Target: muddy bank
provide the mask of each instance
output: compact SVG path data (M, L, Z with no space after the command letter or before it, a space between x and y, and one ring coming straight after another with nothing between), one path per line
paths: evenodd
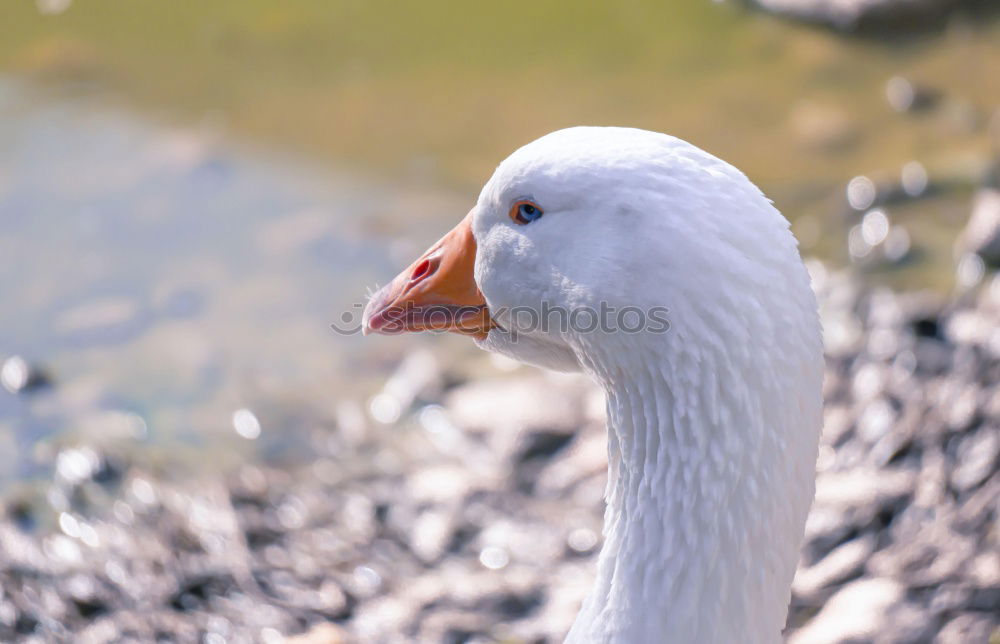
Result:
M296 412L312 418L312 461L295 471L258 465L188 480L158 475L114 451L78 446L53 454L55 475L44 489L7 497L0 525L0 640L108 642L132 637L140 640L226 642L273 641L307 631L323 641L409 642L561 641L587 588L600 545L605 459L602 398L585 379L505 366L486 379L459 382L428 352L411 353L366 410L348 405L332 418L320 401ZM849 273L833 273L813 264L828 336L827 404L817 497L809 522L789 618L790 642L981 642L1000 629L1000 551L997 534L1000 444L1000 278L989 278L979 291L945 303L928 296L865 290Z

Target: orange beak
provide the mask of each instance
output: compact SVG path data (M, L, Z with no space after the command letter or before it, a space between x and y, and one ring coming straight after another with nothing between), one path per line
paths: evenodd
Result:
M372 296L365 309L363 319L363 333L392 334L430 330L449 331L484 339L493 325L485 300L474 280L474 266L476 254L476 244L471 227L471 211L462 221L391 282Z

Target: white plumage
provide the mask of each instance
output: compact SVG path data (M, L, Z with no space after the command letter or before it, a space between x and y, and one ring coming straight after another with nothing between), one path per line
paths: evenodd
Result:
M475 244L474 279L497 326L476 341L483 348L557 370L583 370L600 383L607 395L609 458L605 543L599 557L596 582L567 639L571 642L651 642L734 643L780 642L806 516L814 492L814 466L821 423L822 345L816 302L787 221L743 174L730 165L681 140L658 133L622 128L574 128L554 132L517 150L497 168L470 215ZM668 308L668 332L578 331L562 328L512 330L511 308L599 309L605 307ZM527 198L544 209L544 216L524 226L510 220L511 203Z

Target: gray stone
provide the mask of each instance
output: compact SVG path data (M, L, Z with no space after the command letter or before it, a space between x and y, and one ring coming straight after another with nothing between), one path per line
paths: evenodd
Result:
M890 607L903 599L905 588L899 583L889 578L870 578L852 582L844 586L833 595L817 615L804 626L793 633L788 639L788 644L838 644L845 641L869 639L874 633L887 629L887 613Z
M987 425L962 439L959 445L956 458L957 463L950 475L951 486L960 491L967 491L981 484L991 475L997 471L997 464L1000 457L1000 428Z
M995 637L1000 637L1000 620L996 616L982 613L964 612L953 616L940 630L935 641L940 644L969 644L975 642L993 642Z
M971 214L965 228L959 236L956 247L958 254L975 253L986 262L995 266L1000 265L1000 189L990 188L983 188L975 195Z
M817 563L807 568L801 568L797 571L792 588L794 593L801 596L812 597L837 584L858 576L863 572L865 562L875 549L875 538L870 534L838 546Z
M849 31L880 29L906 29L918 26L933 26L934 21L940 19L950 11L963 4L961 0L751 0L755 4L770 12L806 21L824 24L840 30Z

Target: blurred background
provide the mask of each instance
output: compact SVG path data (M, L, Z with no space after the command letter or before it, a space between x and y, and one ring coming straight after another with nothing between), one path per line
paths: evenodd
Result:
M788 634L793 642L1000 642L1000 554L998 550L1000 323L1000 30L995 1L815 0L491 3L219 0L211 3L24 0L5 7L0 33L0 495L0 641L283 641L560 641L589 582L600 534L604 466L603 401L587 382L497 361L459 337L370 338L333 332L329 324L356 325L369 287L386 281L467 212L497 163L519 146L551 130L573 125L629 125L680 136L741 168L792 221L822 302L828 355L827 412L818 495L794 592Z

